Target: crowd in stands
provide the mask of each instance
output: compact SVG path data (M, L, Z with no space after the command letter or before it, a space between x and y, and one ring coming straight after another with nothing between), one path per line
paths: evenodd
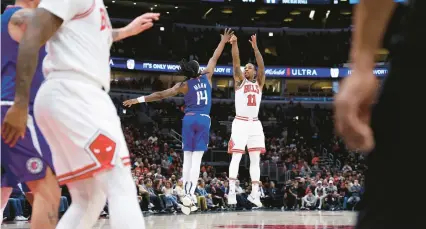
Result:
M277 164L284 167L289 178L284 183L280 183L267 177L262 178L263 184L260 189L262 202L265 209L274 208L286 210L312 210L316 209L331 210L352 210L360 200L363 190L363 173L365 169L364 158L359 154L347 151L341 140L333 136L331 111L323 108L305 108L299 103L289 105L278 105L272 108L262 107L260 117L264 121L275 121L272 127L265 126L267 152L262 155L262 166ZM123 119L123 128L132 161L132 172L139 197L141 209L147 213L180 212L180 199L183 195L181 174L183 158L180 149L180 144L170 140L168 132L163 130L160 120L153 125L141 126L137 124L137 116ZM237 185L237 206L231 206L227 205L228 182L226 172L216 172L216 167L203 163L197 189L199 211L254 209L246 197L251 190L249 177L240 175ZM18 220L26 220L31 211L28 203L25 199L25 191L17 187L11 199L5 212L6 218ZM212 122L211 148L226 150L229 133L217 123ZM170 113L171 114L182 113L180 107L175 104L164 102L160 102L149 105L153 115ZM212 120L232 120L232 104L215 104L212 109ZM331 163L322 163L322 148L328 149L341 164ZM63 197L60 211L64 212L72 200L66 192L66 187L63 187ZM116 105L120 107L120 99L115 99Z
M350 39L350 31L344 30L336 32L314 32L298 34L297 35L284 32L275 33L271 37L268 32L257 32L259 49L262 53L264 60L268 65L303 66L318 66L333 67L347 62ZM150 60L174 62L178 61L184 58L189 60L193 59L197 60L201 63L207 63L209 59L212 55L220 40L219 31L205 28L190 29L175 25L161 32L158 28L146 32L141 36L133 37L114 43L111 51L111 56L120 57L131 57L138 60ZM252 34L249 32L238 30L234 32L238 37L241 63L254 62L254 56L250 43L248 42L249 38ZM226 65L232 63L231 48L225 48L218 63Z

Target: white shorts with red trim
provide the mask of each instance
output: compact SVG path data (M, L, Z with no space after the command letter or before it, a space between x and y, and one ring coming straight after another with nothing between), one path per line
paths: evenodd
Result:
M42 85L36 97L35 104L35 117L38 124L51 149L52 153L53 162L58 180L61 185L78 180L89 178L102 171L110 169L116 166L123 166L130 165L130 161L129 154L122 130L120 120L117 115L117 111L108 94L99 87L93 84L70 79L47 79Z
M260 121L256 118L251 118L236 116L232 124L232 131L231 138L228 145L228 153L245 153L246 145L249 152L258 151L264 154L265 150L265 139L262 125Z

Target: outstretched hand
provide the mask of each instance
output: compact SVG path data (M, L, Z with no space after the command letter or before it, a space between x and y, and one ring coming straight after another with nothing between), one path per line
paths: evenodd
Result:
M153 26L154 21L155 21L159 20L160 14L158 13L146 13L136 18L130 23L125 27L128 32L131 36L136 35L145 31L149 29Z
M233 32L231 28L226 28L223 34L221 34L221 40L222 42L226 42L230 41L230 40L233 35L234 31Z
M126 107L130 107L135 104L137 104L140 102L136 99L130 99L125 101L124 100L123 105Z
M232 45L233 44L237 42L237 37L234 35L233 34L229 41Z
M251 43L253 49L257 48L257 38L256 34L255 34L251 36L251 40L248 41Z

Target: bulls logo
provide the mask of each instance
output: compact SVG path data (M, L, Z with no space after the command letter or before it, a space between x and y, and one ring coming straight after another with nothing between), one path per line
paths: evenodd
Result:
M112 163L115 157L116 147L117 146L116 142L104 134L100 133L94 136L96 136L86 148L86 150L90 152L97 160L101 165L102 166L107 166L112 165Z

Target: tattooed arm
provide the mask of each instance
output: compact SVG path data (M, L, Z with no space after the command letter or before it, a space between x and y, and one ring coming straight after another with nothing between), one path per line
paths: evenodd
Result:
M146 13L136 18L130 23L126 26L122 28L117 29L113 29L112 32L113 41L118 41L126 38L132 36L136 35L145 31L149 29L153 26L153 22L159 20L160 13Z
M161 91L152 93L152 94L146 96L142 96L134 99L127 100L123 102L123 105L129 107L135 104L141 103L158 101L164 99L175 96L175 95L180 94L186 94L188 90L188 87L186 82L181 82L183 83L178 83L174 86L173 87L166 90Z
M20 43L17 61L16 86L15 103L18 106L23 106L27 107L29 102L29 96L30 86L38 64L39 50L53 35L59 28L64 21L44 8L38 8L34 10L34 16L28 24L25 32L23 35Z

